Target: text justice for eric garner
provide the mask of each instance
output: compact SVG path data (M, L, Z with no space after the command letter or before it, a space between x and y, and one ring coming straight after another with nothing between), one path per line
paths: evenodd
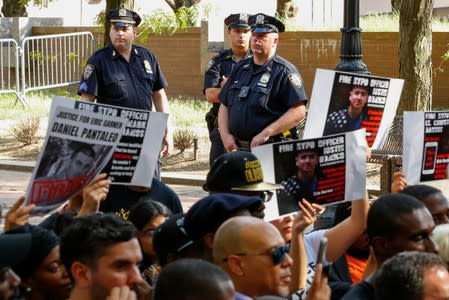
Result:
M64 123L54 122L54 123L51 129L51 132L72 136L90 139L98 141L110 142L114 142L119 138L119 134L113 132L109 132L95 129L84 128L79 132L80 128L76 125L68 124ZM109 128L115 128L119 129L123 127L124 123L109 120L105 120L93 117L90 117L68 112L60 112L55 118L62 120L67 120L77 122L81 122L87 124Z

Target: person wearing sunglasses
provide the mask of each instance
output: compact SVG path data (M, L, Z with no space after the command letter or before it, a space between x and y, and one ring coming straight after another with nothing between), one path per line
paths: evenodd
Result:
M236 291L236 300L244 300L267 295L274 295L285 297L289 296L289 285L292 279L292 273L291 269L293 261L289 254L289 248L286 244L279 231L271 224L260 219L249 216L238 216L230 219L223 223L216 232L213 248L213 254L214 262L226 271L233 281Z
M260 162L253 153L245 151L235 151L226 153L220 156L214 161L210 170L207 175L205 184L203 185L203 189L211 194L218 193L228 193L246 196L259 196L262 201L256 206L250 208L250 212L252 216L264 219L265 202L270 201L275 191L282 187L278 184L269 183L264 181L263 173Z

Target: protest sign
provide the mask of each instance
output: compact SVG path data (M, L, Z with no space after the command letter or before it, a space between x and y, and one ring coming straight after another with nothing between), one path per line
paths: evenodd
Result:
M325 205L354 200L363 199L365 194L366 164L366 152L365 129L360 129L355 131L319 138L303 140L288 141L280 143L268 144L253 148L252 152L257 156L261 163L265 180L280 184L284 187L277 192L273 200L266 203L266 219L270 220L298 210L297 202L304 198L312 202Z
M65 107L55 107L49 118L49 124L46 137L27 189L26 198L27 205L33 203L37 206L31 213L36 214L44 214L52 210L78 192L92 180L104 167L110 158L124 131L128 120L123 118L100 115L95 113L85 112Z
M369 147L376 149L381 148L384 142L390 126L393 121L402 90L404 80L371 76L352 73L346 73L327 70L317 69L304 132L304 138L311 138L350 131L362 128L366 128L366 138Z
M58 96L53 99L52 108L59 106L70 107L103 115L124 117L129 120L121 139L112 156L112 159L108 165L108 174L113 184L142 186L150 188L155 170L158 163L159 155L162 145L163 136L167 125L168 114L159 112L155 112L121 107L76 100Z
M403 152L403 167L406 178L408 184L413 184L435 180L439 180L448 178L449 149L449 111L431 112L404 112Z

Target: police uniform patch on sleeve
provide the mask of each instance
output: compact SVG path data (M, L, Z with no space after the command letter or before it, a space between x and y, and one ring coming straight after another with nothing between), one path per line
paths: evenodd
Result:
M92 73L94 69L94 65L88 64L84 69L83 75L83 79L87 80L90 76Z
M291 83L295 86L299 88L301 88L303 84L302 85L302 80L298 73L290 73L289 72L288 77Z
M213 65L215 63L213 59L211 59L208 63L206 67L206 70L209 70Z

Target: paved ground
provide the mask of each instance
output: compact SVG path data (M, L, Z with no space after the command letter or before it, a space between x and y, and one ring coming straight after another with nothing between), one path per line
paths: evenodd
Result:
M32 172L28 170L20 171L4 169L0 169L0 202L3 209L2 217L6 212L14 203L20 195L24 194ZM166 174L162 173L163 181L167 183L179 196L182 202L183 207L185 212L194 203L201 198L207 195L207 193L203 191L200 185L203 178L193 175L186 174L182 177L170 173ZM33 217L30 223L36 223L42 219L38 217ZM3 227L3 218L0 219L0 232Z

